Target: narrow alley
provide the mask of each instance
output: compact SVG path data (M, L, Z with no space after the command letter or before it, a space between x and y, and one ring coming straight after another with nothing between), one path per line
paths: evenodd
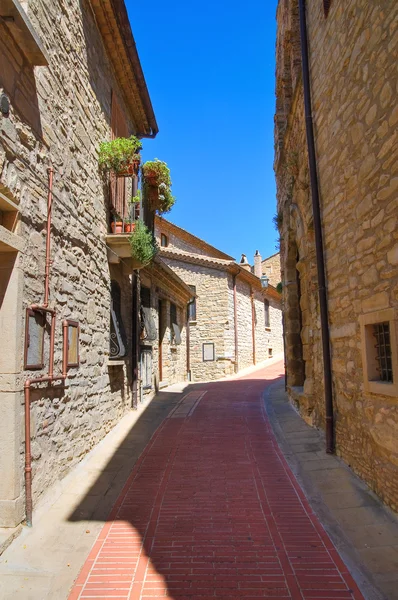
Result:
M263 403L264 380L251 378L201 385L198 391L189 392L169 415L153 437L137 463L92 550L74 586L70 599L111 597L135 600L147 598L260 598L363 598L356 585L312 511L279 450L268 424ZM267 369L267 385L281 377L282 363Z

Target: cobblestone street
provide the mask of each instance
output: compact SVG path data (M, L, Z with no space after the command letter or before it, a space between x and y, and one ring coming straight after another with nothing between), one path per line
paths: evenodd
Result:
M336 550L315 516L278 447L267 420L263 403L264 379L251 377L202 385L185 395L156 432L135 466L107 522L94 545L70 595L70 600L81 598L123 598L131 600L158 598L194 599L199 598L241 598L346 599L363 597ZM267 385L281 377L282 365L278 363L266 370Z

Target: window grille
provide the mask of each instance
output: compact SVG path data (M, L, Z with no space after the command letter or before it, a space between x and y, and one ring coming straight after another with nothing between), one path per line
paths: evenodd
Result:
M126 356L127 352L127 343L121 315L121 291L120 286L116 281L112 280L111 283L111 308L110 331L110 359L117 359Z
M188 321L196 321L196 297L195 297L189 302L188 307ZM192 285L189 285L189 287L193 293L194 294L196 294L196 286Z
M270 329L270 319L269 306L269 302L266 298L264 301L265 325L265 327Z
M386 382L393 382L392 361L389 322L384 322L382 323L375 323L373 326L373 332L376 342L375 349L376 347L376 352L377 370L379 374L379 380Z

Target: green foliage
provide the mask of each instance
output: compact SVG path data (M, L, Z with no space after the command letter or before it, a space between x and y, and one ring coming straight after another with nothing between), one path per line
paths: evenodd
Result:
M153 178L158 188L159 197L159 201L157 204L157 213L162 214L170 211L175 202L175 197L172 195L171 190L172 183L171 181L170 170L165 162L156 159L152 161L148 161L142 165L143 185L144 193L147 193L149 185L149 178Z
M137 190L137 194L131 198L130 202L133 204L140 203L141 199L141 191L139 190Z
M281 295L282 293L282 282L279 282L276 287L276 289Z
M158 247L155 239L152 233L142 221L137 221L134 230L129 238L132 257L141 262L144 266L150 263L158 252Z
M142 148L142 144L140 140L134 136L127 138L116 138L110 141L101 143L99 151L98 161L100 169L104 171L108 171L112 170L116 173L125 169L136 159L141 159L138 153Z
M274 215L273 219L273 223L276 230L280 231L281 228L283 223L283 213L280 211L278 211L278 213Z

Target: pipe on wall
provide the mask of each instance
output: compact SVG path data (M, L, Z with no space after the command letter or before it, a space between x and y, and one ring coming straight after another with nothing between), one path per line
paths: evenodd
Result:
M299 13L304 98L306 130L313 213L318 280L320 311L323 357L326 428L326 453L334 453L334 431L332 378L330 344L329 325L325 268L323 246L322 226L320 210L319 185L317 170L317 163L312 112L309 61L308 41L305 0L299 0Z
M47 228L45 272L44 291L44 301L42 305L38 304L34 304L29 307L30 309L47 313L51 315L50 341L49 364L48 375L28 380L24 383L25 416L25 488L26 522L30 528L32 525L33 504L32 499L32 471L31 440L31 417L30 413L31 403L31 389L32 385L40 383L51 383L58 380L63 381L67 378L67 345L68 323L65 319L63 322L63 367L61 375L54 375L54 362L56 311L48 308L49 298L50 269L51 263L50 255L51 245L50 239L51 229L52 193L53 179L53 168L48 168L49 182L47 208Z
M252 347L253 361L253 365L256 365L256 351L255 330L255 311L254 294L253 290L251 287L250 294L251 303L252 325Z
M235 373L238 373L239 367L239 346L238 329L237 306L237 295L236 280L239 274L233 274L233 294L234 316L234 355L235 353L234 369Z

